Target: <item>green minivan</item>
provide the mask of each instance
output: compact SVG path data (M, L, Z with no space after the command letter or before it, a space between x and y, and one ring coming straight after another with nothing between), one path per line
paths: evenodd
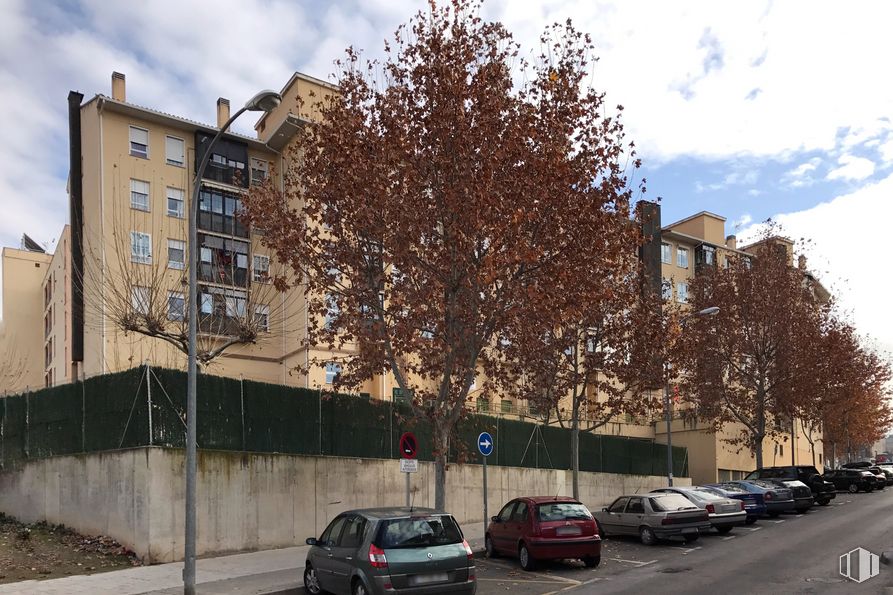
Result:
M311 548L307 555L304 573L304 586L310 594L331 593L337 595L397 594L415 595L442 593L476 593L476 580L473 553L455 519L447 513L431 509L402 507L355 510L341 513L330 523L319 538L309 538L306 542Z

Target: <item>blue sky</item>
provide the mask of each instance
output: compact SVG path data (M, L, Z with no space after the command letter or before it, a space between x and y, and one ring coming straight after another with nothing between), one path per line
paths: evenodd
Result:
M727 218L726 234L753 236L754 224L773 216L785 225L791 238L810 237L809 263L851 313L859 328L888 350L893 348L893 317L888 315L888 296L893 286L885 261L887 229L893 217L893 82L887 74L889 57L893 55L893 4L883 1L852 3L789 0L780 2L530 0L486 0L483 17L504 22L525 51L537 51L538 35L546 25L571 18L578 28L593 35L599 58L590 83L607 94L609 104L623 104L628 137L637 141L650 198L661 197L665 223L708 209ZM362 49L367 57L380 57L385 37L427 3L420 0L342 0L324 3L307 0L221 0L211 3L190 0L141 2L0 0L0 125L5 141L0 148L0 198L6 208L0 223L0 245L17 246L23 232L52 248L66 218L67 136L66 97L69 90L109 94L112 70L126 73L128 101L212 123L216 98L224 96L237 105L262 88L280 89L295 69L326 80L349 44ZM250 134L253 122L245 117L236 128Z

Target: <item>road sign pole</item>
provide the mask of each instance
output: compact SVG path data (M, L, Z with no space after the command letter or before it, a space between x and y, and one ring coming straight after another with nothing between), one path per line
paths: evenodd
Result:
M410 472L405 473L406 479L405 481L406 485L406 504L407 508L411 506L411 487Z
M488 496L487 473L487 456L482 455L483 463L483 515L484 533L485 537L488 525Z

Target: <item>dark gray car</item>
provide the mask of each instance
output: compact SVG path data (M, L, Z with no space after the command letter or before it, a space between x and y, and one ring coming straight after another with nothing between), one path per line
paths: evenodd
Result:
M307 591L314 595L327 592L337 595L358 595L396 593L410 595L445 593L476 593L476 580L473 553L454 518L447 513L425 508L381 508L350 511L339 514L318 538L307 539L307 544L312 546L308 553L304 573L304 584Z
M721 496L707 489L696 486L682 486L678 487L658 488L651 493L676 493L685 497L695 505L708 512L710 523L721 534L727 533L737 526L745 524L747 515L742 501Z

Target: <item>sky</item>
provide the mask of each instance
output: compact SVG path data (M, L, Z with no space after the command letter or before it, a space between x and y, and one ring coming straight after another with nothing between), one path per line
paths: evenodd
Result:
M757 224L771 217L781 222L790 238L809 237L808 263L860 329L880 349L893 350L893 317L889 313L892 267L884 256L893 213L893 83L888 71L893 49L893 2L762 1L703 2L556 0L485 0L483 17L503 22L527 54L538 51L538 36L547 25L571 19L577 28L591 34L599 57L590 82L614 105L621 104L628 137L636 141L650 200L660 198L665 224L706 209L727 218L726 232L745 240L754 235ZM104 0L0 1L0 127L5 142L0 143L0 245L17 247L24 232L51 250L67 218L68 149L66 100L69 90L109 94L112 70L127 74L127 101L213 124L217 97L227 97L237 106L263 88L280 89L296 70L328 81L348 45L362 50L365 57L381 57L385 38L428 3L420 0L253 0L110 2ZM243 117L235 130L252 135L253 120Z

